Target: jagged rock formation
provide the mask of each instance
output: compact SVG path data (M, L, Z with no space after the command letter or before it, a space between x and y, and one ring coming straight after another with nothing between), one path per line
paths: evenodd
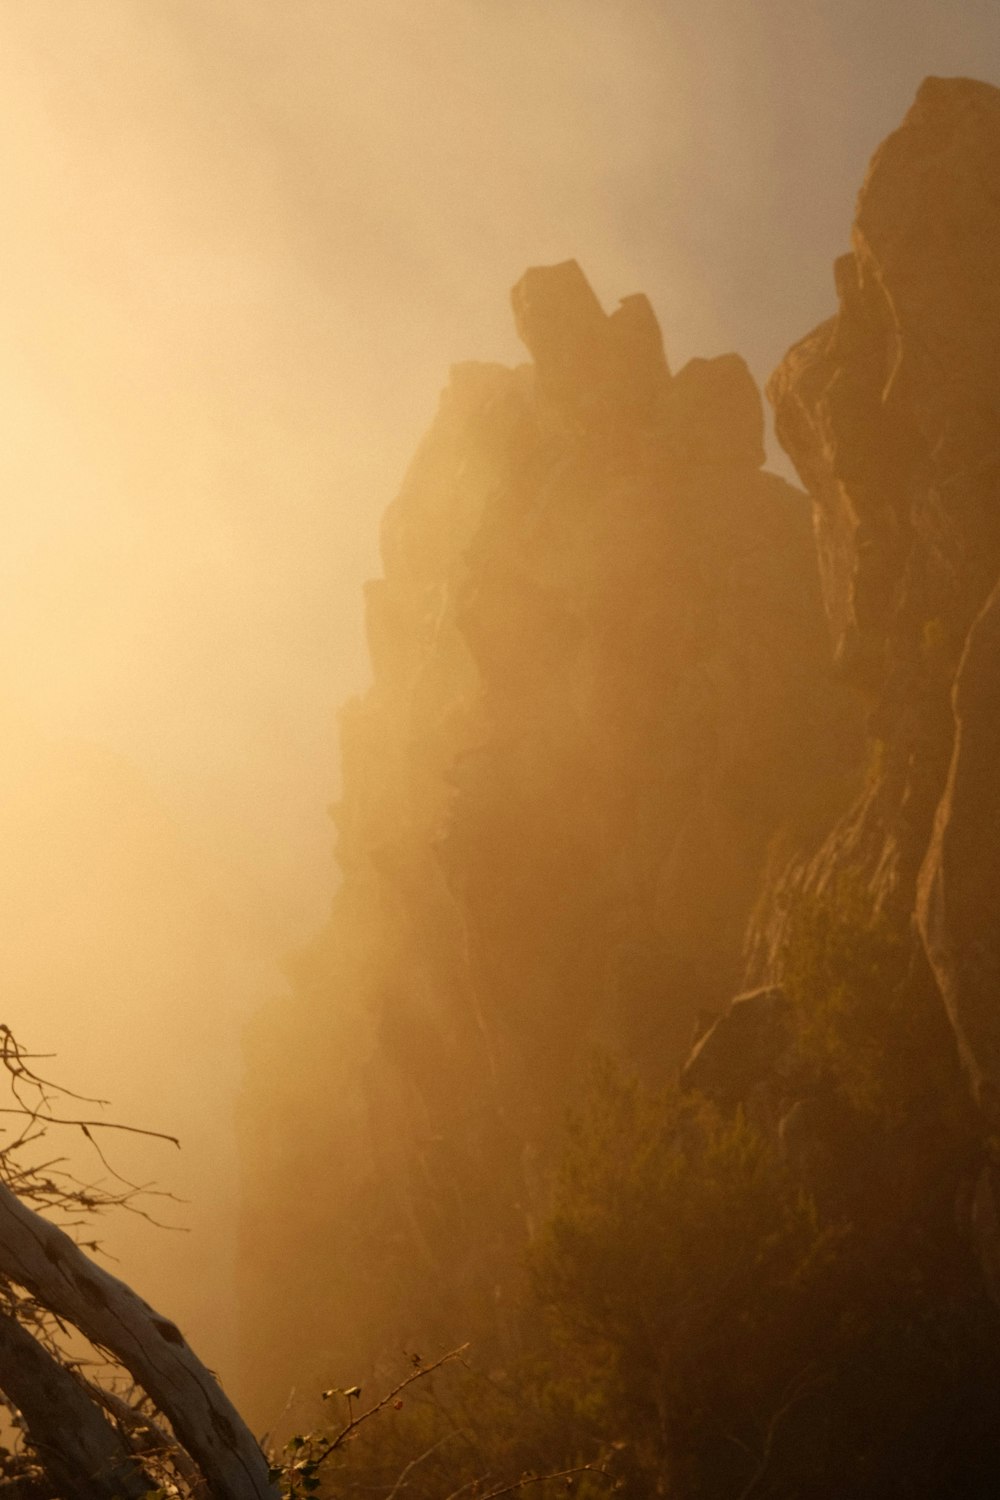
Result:
M769 384L780 435L812 497L825 601L837 666L867 704L869 744L864 787L808 857L793 857L765 892L752 923L746 993L702 1036L681 1081L753 1120L826 1230L845 1235L833 1262L839 1308L852 1330L845 1347L827 1354L829 1395L812 1432L806 1414L793 1417L784 1437L787 1471L769 1476L768 1494L805 1494L795 1475L796 1444L821 1455L818 1493L986 1494L995 1486L998 1461L992 1403L985 1399L1000 1327L1000 681L1000 89L963 79L928 79L902 125L876 153L859 198L851 252L836 264L839 312L790 351ZM871 1360L880 1373L866 1386L859 1423L849 1392ZM790 1359L790 1369L814 1356L807 1334ZM929 1440L920 1451L915 1415L925 1412ZM864 1310L869 1287L879 1304Z
M790 351L769 385L779 433L813 499L815 547L798 494L761 470L761 413L754 385L737 357L694 362L671 376L648 302L636 296L607 318L576 265L533 269L514 290L514 312L532 367L459 366L384 528L384 576L367 590L373 688L343 714L344 796L337 815L344 880L328 930L297 968L293 1001L264 1015L252 1038L245 1109L247 1362L258 1403L296 1381L346 1379L400 1344L475 1336L485 1357L516 1345L517 1258L544 1209L554 1142L595 1045L610 1047L655 1080L679 1063L696 1016L699 1039L681 1080L764 1129L829 1226L850 1226L847 1285L892 1287L885 1344L899 1355L914 1328L953 1363L948 1399L961 1412L1000 1297L1000 780L1000 308L1000 90L969 81L928 79L900 129L877 152L860 196L851 252L836 264L839 313ZM854 703L864 705L869 743L859 775ZM828 631L819 620L816 550Z
M779 435L812 495L825 597L837 661L867 695L872 749L869 787L854 813L829 841L812 883L848 864L871 880L877 900L897 900L909 909L952 749L951 688L969 630L996 581L1000 558L1000 508L997 504L1000 416L1000 281L1000 92L988 85L962 80L928 79L903 124L877 151L859 199L851 253L836 263L840 312L791 350L769 385Z
M244 1110L246 1374L260 1412L271 1416L292 1384L355 1379L361 1367L406 1343L477 1337L482 1358L516 1338L509 1320L518 1256L544 1206L552 1148L595 1045L614 1047L652 1077L664 1077L682 1056L697 1013L718 1008L739 984L743 930L768 859L816 840L856 759L856 727L846 693L831 678L807 505L788 484L763 472L762 408L750 374L737 356L693 361L672 377L648 300L629 296L609 318L575 264L529 270L513 292L515 318L534 365L456 367L436 420L383 524L384 575L366 590L373 688L342 714L343 798L336 812L343 881L327 931L298 967L292 1000L270 1009L251 1034Z
M813 499L823 587L837 663L868 704L869 751L864 790L808 859L793 858L757 910L747 980L756 985L781 983L793 916L811 902L834 908L850 890L865 924L887 922L904 936L892 978L898 1023L922 1026L926 1040L945 1015L950 1027L933 1042L946 1066L948 1054L961 1060L980 1119L950 1159L925 1167L943 1196L934 1231L946 1243L954 1211L980 1258L988 1288L1000 1300L1000 1179L994 1159L1000 1079L1000 614L996 590L1000 558L1000 90L971 80L928 79L902 125L877 151L859 198L852 251L835 266L840 312L791 350L769 385L778 431ZM742 1083L744 1101L770 1093L816 1156L848 1138L843 1117L823 1123L822 1090L789 1105L788 1065L772 1056ZM720 1092L729 1085L723 1023L691 1064L701 1086ZM868 1126L869 1164L881 1152L899 1180L900 1141L873 1137ZM884 1039L886 1072L897 1066L888 1049L907 1046L901 1035ZM920 1180L913 1139L907 1171ZM934 1130L924 1102L924 1135Z

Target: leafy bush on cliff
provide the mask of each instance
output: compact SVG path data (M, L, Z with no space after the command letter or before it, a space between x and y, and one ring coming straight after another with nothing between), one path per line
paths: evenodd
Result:
M447 1496L476 1474L485 1476L483 1492L502 1474L551 1473L594 1462L609 1474L580 1476L575 1491L597 1497L614 1484L628 1494L735 1495L757 1471L767 1467L776 1429L814 1385L810 1354L794 1369L804 1304L835 1239L820 1230L811 1204L790 1179L771 1148L741 1116L728 1121L709 1103L673 1088L653 1093L603 1065L574 1120L550 1220L530 1253L518 1360L489 1377L449 1370L434 1390L421 1390L391 1424L357 1444L339 1478L340 1489L390 1488L413 1455L423 1459L405 1480L410 1496Z
M952 1043L904 929L871 914L861 894L845 888L801 905L790 921L786 977L802 1059L795 1087L802 1087L814 1149L799 1161L776 1125L787 1098L729 1112L675 1085L655 1092L601 1065L576 1110L547 1220L530 1251L520 1311L520 1352L488 1375L453 1370L353 1451L338 1478L338 1493L390 1492L405 1469L409 1500L464 1493L478 1474L485 1494L506 1476L545 1474L594 1461L611 1476L583 1475L578 1493L596 1497L614 1483L628 1496L672 1495L678 1500L800 1500L804 1496L974 1497L990 1493L1000 1466L1000 1444L990 1394L1000 1383L1000 1321L983 1294L977 1267L955 1221L954 1186L975 1159L976 1137ZM536 1492L552 1496L563 1487L551 1481Z
M837 1083L858 1108L841 1108L832 1118L852 1121L825 1160L839 1183L854 1176L853 1191L811 1194L774 1133L673 1089L654 1095L607 1072L575 1125L550 1224L533 1252L534 1282L564 1362L588 1392L601 1434L626 1441L630 1489L637 1495L668 1493L685 1500L826 1495L932 1497L986 1494L1000 1469L1000 1447L989 1393L1000 1376L1000 1322L984 1295L970 1249L955 1228L954 1183L970 1145L954 1060L929 1014L914 1020L902 1051L878 1073L878 1020L896 1022L907 998L918 1010L928 998L915 989L907 947L879 924L862 924L849 906L812 920L814 967L809 971L800 948L800 1005L823 1014L824 1061L838 1060ZM831 977L842 985L834 1005L828 1000Z
M536 1294L548 1309L555 1335L599 1396L603 1428L628 1440L638 1492L647 1492L655 1477L680 1495L734 1494L765 1461L781 1409L804 1397L813 1382L808 1358L793 1371L794 1356L775 1362L776 1350L792 1341L811 1285L832 1251L834 1238L821 1231L811 1201L792 1182L772 1148L739 1112L729 1120L704 1099L671 1089L653 1094L605 1069L587 1110L574 1122L553 1216L532 1257Z
M851 1109L886 1128L897 1127L925 1112L940 1115L947 1107L952 1124L967 1120L966 1091L958 1070L953 1041L936 991L922 980L907 923L884 910L873 910L872 895L862 883L842 876L821 893L800 897L790 915L782 959L782 983L795 1008L799 1051L811 1070L813 1086L831 1085Z

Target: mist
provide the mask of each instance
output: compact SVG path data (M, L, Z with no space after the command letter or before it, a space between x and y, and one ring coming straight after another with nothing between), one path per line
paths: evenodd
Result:
M369 680L359 596L378 567L378 525L455 359L523 360L509 318L507 291L528 265L578 259L606 306L639 289L653 300L672 365L738 349L759 380L831 304L830 260L841 250L865 163L927 74L1000 72L1000 20L994 3L741 3L568 0L360 0L275 6L267 0L8 0L0 17L0 185L8 224L0 249L0 446L6 537L1 568L0 830L6 851L0 972L7 1022L68 1086L112 1100L112 1116L180 1136L183 1146L122 1144L116 1165L189 1201L156 1210L184 1229L162 1232L142 1222L109 1228L106 1242L151 1300L166 1305L223 1372L232 1358L233 1112L244 1022L285 987L288 962L321 923L337 883L327 808L337 791L334 713Z

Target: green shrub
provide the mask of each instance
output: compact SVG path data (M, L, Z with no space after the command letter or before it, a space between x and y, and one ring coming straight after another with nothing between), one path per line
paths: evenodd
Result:
M960 1106L965 1096L953 1044L937 994L914 980L910 934L902 922L874 909L870 892L859 882L843 878L833 881L822 894L803 897L790 915L782 960L782 982L795 1008L800 1051L812 1070L814 1085L831 1084L851 1108L890 1129L927 1110L938 1111L950 1103Z
M1000 1457L992 1394L1000 1383L1000 1325L954 1217L955 1186L976 1160L976 1129L939 999L915 957L906 926L872 913L868 893L842 881L789 916L784 979L793 1006L804 1093L837 1105L824 1119L851 1125L825 1144L813 1197L805 1192L772 1132L676 1087L649 1091L606 1062L598 1067L574 1114L547 1221L530 1250L520 1306L506 1320L518 1332L505 1368L484 1373L448 1368L344 1452L328 1489L331 1495L400 1495L419 1500L485 1493L509 1480L598 1463L610 1476L581 1475L576 1494L596 1500L613 1485L632 1500L662 1495L682 1500L797 1500L807 1497L932 1500L993 1494ZM566 1493L563 1482L529 1480L540 1500ZM859 1190L828 1192L824 1171Z
M580 1380L587 1382L604 1437L629 1442L638 1492L647 1492L654 1476L669 1480L683 1496L735 1494L762 1459L775 1413L797 1383L809 1384L808 1358L792 1372L781 1351L796 1340L796 1321L808 1288L830 1255L835 1237L821 1231L813 1206L791 1181L773 1150L741 1114L727 1120L709 1102L673 1088L651 1094L605 1067L573 1128L551 1222L532 1256L534 1287L562 1349L571 1351Z

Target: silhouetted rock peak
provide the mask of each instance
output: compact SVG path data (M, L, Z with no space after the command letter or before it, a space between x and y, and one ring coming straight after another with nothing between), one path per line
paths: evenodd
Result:
M904 119L902 128L925 128L933 132L933 143L940 147L951 147L953 132L963 130L970 121L977 133L984 119L991 116L995 119L1000 91L997 87L984 81L965 77L948 77L928 76L919 87L914 102Z
M759 389L743 359L734 353L710 359L694 358L682 368L672 383L664 414L674 450L688 461L727 462L751 468L760 468L765 462L763 405Z
M576 429L618 429L632 421L654 424L676 463L759 468L765 461L763 407L760 392L743 359L734 353L710 359L694 358L672 380L664 352L661 331L647 296L640 294L627 295L611 315L606 315L579 265L573 260L556 265L530 268L511 291L516 330L532 354L538 398L549 410L549 420L567 417Z
M612 315L606 315L577 261L571 260L555 265L528 269L511 293L516 329L532 355L540 388L552 400L612 409L617 417L628 406L646 410L670 379L660 329L647 297L641 293L627 296Z
M276 1350L290 1357L320 1314L345 1354L397 1347L407 1327L427 1345L458 1331L498 1348L519 1257L546 1200L546 1173L594 1045L611 1046L658 1079L681 1059L698 1009L722 1007L741 981L743 932L775 830L797 847L815 818L816 788L844 758L843 693L826 680L827 646L807 503L783 480L762 472L762 400L741 358L694 359L671 380L649 300L630 295L607 317L578 264L532 268L512 291L515 319L534 366L458 365L382 528L383 576L365 589L373 687L342 714L343 799L335 812L343 883L330 924L276 1025L311 1071L279 1112L259 1111L260 1147L249 1146L263 1214L309 1196L311 1224L289 1211L296 1278L269 1267L266 1229L253 1231L258 1379L276 1381ZM252 1038L251 1089L269 1090L274 1027L267 1021ZM341 1146L317 1171L311 1152L336 1137Z

